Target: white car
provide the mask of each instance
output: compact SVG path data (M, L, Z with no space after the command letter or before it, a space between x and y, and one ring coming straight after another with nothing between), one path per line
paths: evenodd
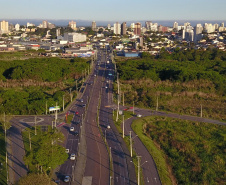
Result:
M70 155L70 160L75 160L76 155L73 153Z
M69 153L69 149L66 149L65 152L68 153Z
M70 127L70 131L74 131L74 127Z
M69 182L70 178L69 176L65 176L64 181L65 182Z
M137 117L142 117L142 115L141 114L137 114Z
M110 125L107 125L107 128L110 129L111 128Z

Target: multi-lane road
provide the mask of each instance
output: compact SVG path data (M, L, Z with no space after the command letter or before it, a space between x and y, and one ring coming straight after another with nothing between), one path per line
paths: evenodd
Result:
M56 173L60 184L67 184L64 180L64 176L69 176L70 180L69 184L102 185L115 184L119 185L128 184L137 184L137 180L135 172L135 168L131 160L130 154L123 140L119 134L113 122L112 109L108 106L113 104L113 90L114 66L111 61L109 54L104 50L99 50L97 54L97 62L94 67L87 80L82 87L78 99L73 102L68 109L68 113L73 115L73 119L71 125L65 125L60 128L66 137L66 140L64 144L65 148L69 149L69 153L68 160L62 165ZM21 131L27 127L34 126L34 116L19 116L12 119L12 127L9 129L7 139L8 137L9 169L9 184L14 184L21 177L26 175L28 171L27 167L24 163L23 158L25 154ZM141 142L137 136L132 132L132 136L134 139L134 149L137 155L141 156L141 161L144 180L144 184L161 184L155 164L151 156L145 147ZM213 120L202 119L195 117L159 112L152 112L149 110L137 109L136 112L144 116L153 115L153 114L191 120L202 121L218 124L223 124L225 123ZM54 115L37 116L37 125L50 125L54 117ZM129 131L133 131L130 126L135 117L133 117L125 122L125 134L129 136ZM70 156L73 152L77 155L75 160L70 160ZM74 127L75 131L70 131L70 127ZM60 116L64 117L64 113Z

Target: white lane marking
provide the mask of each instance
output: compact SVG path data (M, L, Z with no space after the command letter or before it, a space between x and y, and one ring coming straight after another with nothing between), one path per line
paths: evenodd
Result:
M154 178L156 182L157 184L157 182L156 178Z
M37 121L36 122L38 123L44 121L44 118L40 118L38 117L36 118L41 120ZM27 118L23 119L18 120L21 122L30 123L36 123L33 121L34 122L29 122L23 121Z
M149 184L149 180L147 176L147 181Z

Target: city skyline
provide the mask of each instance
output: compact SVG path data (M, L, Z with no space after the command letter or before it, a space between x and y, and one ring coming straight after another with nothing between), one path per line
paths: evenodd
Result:
M226 0L215 0L214 3L209 0L191 0L187 2L176 0L169 1L167 0L163 0L159 2L147 0L138 1L132 0L122 0L124 1L115 0L113 4L110 0L101 0L91 1L92 0L77 1L69 0L63 3L58 0L52 1L54 0L44 1L43 0L37 1L23 0L19 1L15 0L9 0L1 3L0 19L55 19L53 20L62 19L88 20L103 21L128 21L135 20L133 21L144 20L226 20L226 13L223 8L226 7Z

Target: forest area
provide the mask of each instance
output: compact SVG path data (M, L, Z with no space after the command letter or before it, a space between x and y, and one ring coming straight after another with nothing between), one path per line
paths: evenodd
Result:
M123 61L117 60L117 68L121 85L121 90L124 94L125 98L125 103L130 104L134 101L136 106L145 107L156 109L157 100L158 98L158 110L174 112L191 115L200 116L201 108L203 117L213 118L220 120L226 120L226 53L215 49L205 51L193 50L182 51L177 49L171 54L163 49L158 57L154 58L147 53L143 53L142 58L128 59Z
M0 61L0 112L6 112L6 114L14 114L18 115L23 114L44 114L46 110L46 103L48 107L56 105L56 101L62 107L63 95L65 100L65 106L70 102L70 92L75 98L77 89L81 84L81 80L85 73L85 69L87 72L89 68L89 60L81 58L77 58L69 60L56 58L31 58L33 59L21 60L14 60L6 61L4 60Z

